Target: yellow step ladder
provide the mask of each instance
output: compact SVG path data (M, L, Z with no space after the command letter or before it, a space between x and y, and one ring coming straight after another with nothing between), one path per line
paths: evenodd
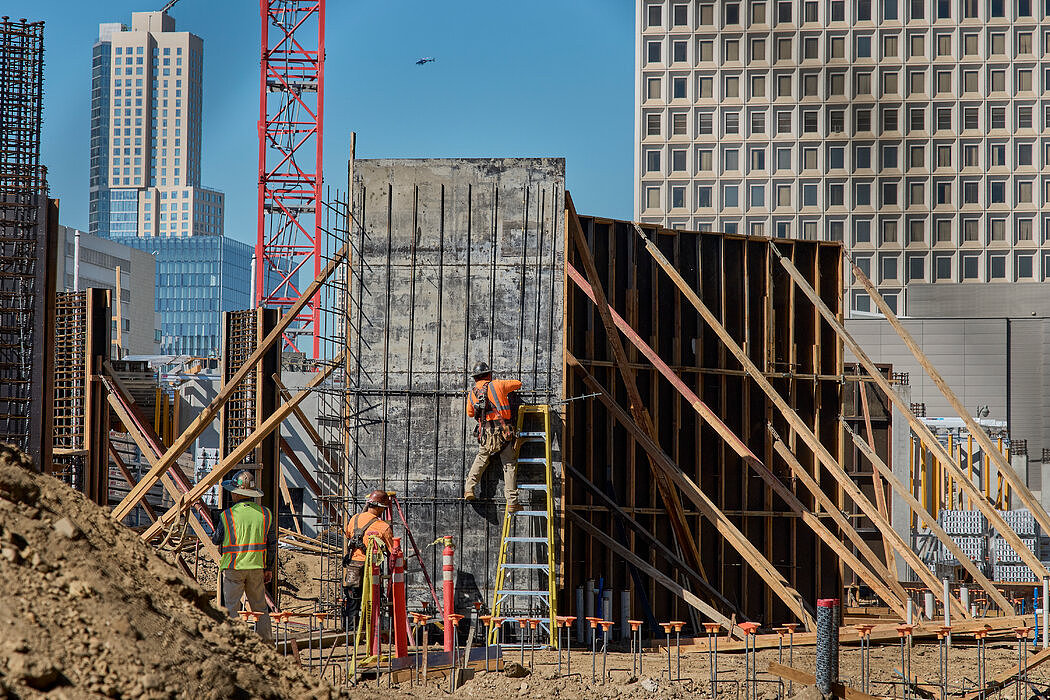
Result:
M550 405L522 405L518 411L515 450L517 459L518 489L531 493L544 492L545 510L529 509L531 498L526 500L526 508L517 512L505 511L492 609L493 618L504 617L503 625L514 625L521 619L540 619L536 645L557 648L556 577L554 553L554 500L552 454L552 418ZM520 634L522 627L518 625L520 643L503 646L529 646L526 635ZM495 643L499 629L493 626L489 644ZM543 470L542 483L535 467Z

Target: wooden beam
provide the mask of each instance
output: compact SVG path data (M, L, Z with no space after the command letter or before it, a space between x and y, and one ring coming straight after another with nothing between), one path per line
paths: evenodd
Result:
M873 573L879 576L880 587L872 586L894 611L901 615L902 619L906 618L906 602L908 595L900 584L892 570L885 565L870 548L842 512L797 459L778 435L769 427L774 439L773 449L786 463L794 476L804 487L838 527L841 533L853 543L865 558ZM887 592L891 593L890 598L885 597ZM871 580L865 579L871 586Z
M870 280L851 260L854 274L861 283L886 319L932 381L937 387L985 453L996 463L998 470L1039 524L1043 532L1050 532L1050 516L1028 488L1025 482L1015 471L1006 458L984 430L970 414L948 384L900 321Z
M603 532L575 512L567 511L567 515L575 521L576 525L600 541L619 555L626 561L643 571L665 588L681 598L687 603L713 622L717 622L727 629L731 635L739 639L743 636L741 632L730 619L667 576L646 562L614 539Z
M144 540L149 540L177 518L183 512L199 500L210 488L218 483L226 473L236 467L256 446L285 420L295 406L308 396L315 387L327 378L343 358L342 352L339 357L323 371L317 372L304 389L297 393L290 402L284 403L242 442L191 489L184 498L171 507L158 521L148 528L140 537Z
M816 680L815 675L770 660L768 667L768 673L804 685L815 686ZM831 695L844 700L881 700L880 698L856 690L839 682L831 684Z
M111 408L135 442L143 456L151 466L160 458L153 446L142 433L133 419L128 413L114 391L119 391L118 387L112 386L107 398ZM216 545L212 543L211 539L194 513L189 513L188 518L190 527L201 543L203 550L217 564L220 560L220 554ZM174 503L178 504L185 494L177 486L168 473L161 474L160 482ZM159 521L154 514L152 527L156 527L160 532Z
M779 572L692 480L688 478L655 441L648 437L626 412L613 400L607 400L605 404L614 417L619 421L654 460L655 464L680 488L682 492L715 527L726 541L741 557L766 583L774 593L796 616L808 628L813 629L816 621L805 608L802 596L792 588ZM566 363L578 371L585 382L592 390L610 399L603 386L588 373L571 353L566 349ZM618 325L627 323L614 314ZM643 341L641 349L653 352ZM578 283L587 284L580 278Z
M872 471L872 481L876 506L879 512L888 522L892 519L888 507L883 481L877 470ZM857 388L869 445L875 452L875 440L867 397L867 385L863 383L857 383ZM890 543L886 538L882 538L885 560L888 567L895 567L895 562Z
M605 504L602 510L614 513L636 532L646 539L652 546L656 548L668 563L679 568L705 589L707 593L724 605L725 609L733 611L742 622L748 618L729 600L700 574L694 570L666 545L646 528L634 519L610 497L578 470L563 460L563 467L571 474L574 481L579 483ZM585 509L578 506L572 506L577 512ZM662 514L662 510L653 509Z
M321 495L320 486L303 464L294 450L284 437L280 435L279 440L280 447L316 497ZM326 508L333 517L338 517L340 512L338 508L329 501L325 500L322 505ZM296 409L301 410L297 405Z
M280 493L291 514L293 527L297 533L302 534L302 532L299 515L295 510L295 507L292 501L288 485L283 470L278 466L279 487Z
M626 389L631 413L635 421L650 438L657 442L656 429L642 399L633 370L630 366L625 348L611 316L611 310L598 272L592 256L570 194L565 192L565 208L567 229L571 232L575 244L574 248L579 256L591 285L594 301L605 329L607 341L614 357L621 379ZM701 557L687 520L678 494L665 475L653 466L650 458L651 472L667 512L672 530L689 563L697 570L704 573Z
M1050 576L1050 572L1025 545L999 514L993 503L973 483L923 422L916 417L908 404L900 397L863 349L847 330L839 319L827 306L789 260L780 255L775 246L771 246L784 268L802 292L811 299L826 321L836 332L885 395L907 420L911 428L942 465L948 468L976 507L984 514L992 527L1004 537L1022 560L1038 578Z
M298 300L289 307L273 329L266 336L229 381L223 384L215 398L173 443L143 478L113 510L111 514L115 520L122 520L144 495L190 446L215 418L220 408L227 403L239 385L269 350L272 345L280 339L285 331L347 255L349 251L349 243L343 245L302 294Z
M952 606L960 617L970 617L970 612L956 599L943 600L943 592L936 577L861 491L858 486L815 435L812 430L780 395L717 318L648 237L635 225L635 231L644 244L645 248L693 306L730 352L779 411L788 424L802 440L850 498L859 507L885 538L891 542L895 548L943 604ZM740 453L741 457L748 456L762 463L748 450L746 454Z
M843 421L843 425L857 447L872 465L875 470L884 478L898 495L918 516L927 527L951 553L978 584L982 587L989 597L1004 614L1009 615L1015 614L1014 608L994 585L966 555L951 537L939 525L936 520L914 497L910 491L875 452L872 448Z

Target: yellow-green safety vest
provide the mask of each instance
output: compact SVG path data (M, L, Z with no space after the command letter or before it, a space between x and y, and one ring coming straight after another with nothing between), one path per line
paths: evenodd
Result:
M242 501L221 512L221 517L224 528L224 538L220 549L221 557L220 568L241 570L260 569L266 568L266 538L272 518L270 510L250 501Z

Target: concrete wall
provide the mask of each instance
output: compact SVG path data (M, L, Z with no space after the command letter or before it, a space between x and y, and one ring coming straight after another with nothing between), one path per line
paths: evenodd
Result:
M462 500L464 477L477 448L464 408L470 366L486 360L498 376L522 379L526 389L540 390L542 398L561 395L564 232L564 161L560 159L430 159L426 160L357 160L354 167L354 268L350 391L360 420L351 428L350 489L358 507L373 488L396 490L418 543L429 543L441 535L453 535L457 549L458 607L479 599L491 606L503 511L501 468L491 466L479 486L479 499L468 504ZM412 600L426 595L414 560L407 571ZM426 549L429 571L440 576L440 547Z

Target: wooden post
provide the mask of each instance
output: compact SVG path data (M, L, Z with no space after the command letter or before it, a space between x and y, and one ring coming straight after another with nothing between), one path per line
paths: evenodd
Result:
M890 522L890 515L886 499L884 483L877 470L872 471L872 480L876 506L881 516ZM858 389L869 446L875 451L875 441L867 396L867 383L858 381ZM886 565L892 568L896 565L890 543L883 537L883 546Z
M645 248L672 280L751 378L758 385L796 433L835 479L840 487L871 521L880 532L885 540L889 541L920 578L933 590L940 600L943 595L939 581L911 548L882 516L807 425L773 387L762 372L736 342L721 323L647 236L635 224L635 231L645 243ZM969 617L970 613L955 598L940 601L944 604L954 606L961 617Z
M780 258L781 264L795 283L814 303L827 323L831 326L858 360L872 376L875 382L887 397L907 419L912 429L923 443L927 444L937 457L945 462L964 486L968 494L990 523L1009 543L1037 577L1050 576L1050 572L1026 546L998 513L993 504L965 476L946 452L926 425L916 417L908 405L881 374L864 350L802 276L790 261L780 255L774 245L773 249Z
M347 255L350 249L347 242L335 255L302 294L298 300L288 308L275 327L262 341L232 378L222 386L212 401L174 442L157 462L110 514L116 520L122 520L144 495L190 446L215 418L220 408L229 400L240 383L255 367L312 298Z

